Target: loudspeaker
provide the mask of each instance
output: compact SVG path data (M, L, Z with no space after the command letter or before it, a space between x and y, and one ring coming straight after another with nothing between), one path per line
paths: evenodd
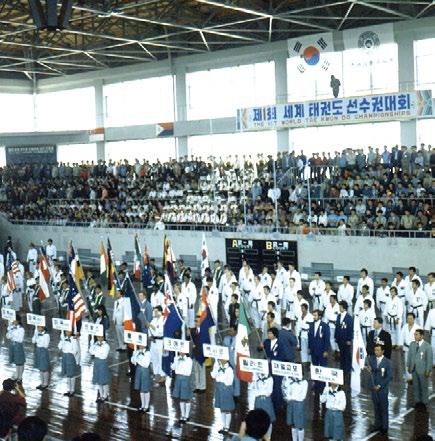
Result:
M40 0L29 0L29 4L30 10L35 26L39 29L45 28L46 27L46 23L44 11Z
M62 3L60 12L58 20L58 27L59 29L63 29L67 27L72 14L72 8L73 0L62 0Z

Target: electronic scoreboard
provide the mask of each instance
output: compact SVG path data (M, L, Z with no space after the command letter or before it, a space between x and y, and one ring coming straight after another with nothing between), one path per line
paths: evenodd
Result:
M270 272L274 267L274 265L279 259L285 267L291 262L297 269L298 267L297 241L267 240L241 239L226 239L226 262L236 274L240 271L242 259L246 259L256 275L260 273L263 265L267 265Z

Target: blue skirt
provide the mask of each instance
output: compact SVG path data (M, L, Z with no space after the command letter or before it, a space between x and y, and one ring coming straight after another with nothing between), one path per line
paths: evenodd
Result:
M324 426L324 433L325 437L334 439L335 440L342 440L345 438L344 427L343 412L336 410L327 409L325 417Z
M192 399L193 393L191 381L191 377L177 374L175 379L175 383L172 394L172 398L178 398L182 400L188 401Z
M287 408L286 419L287 425L295 427L302 430L305 426L305 405L304 401L298 401L292 400L287 403Z
M73 354L71 353L63 353L62 356L62 366L61 375L65 377L71 378L76 376L77 375L78 367L76 360Z
M110 383L111 378L111 374L109 369L108 364L106 359L95 358L94 361L92 381L93 384L102 385L106 385Z
M138 365L137 365L135 373L135 376L134 389L143 393L147 393L150 392L152 384L151 383L151 377L149 368L146 368L142 366Z
M18 366L20 366L24 365L26 359L24 350L23 343L11 342L9 346L9 362L10 364L14 364Z
M36 347L35 352L34 367L42 372L46 372L49 371L50 362L49 359L49 353L47 348L42 348Z
M271 397L260 396L255 398L255 402L254 407L256 409L262 409L267 412L270 418L271 422L271 423L275 423L276 417Z
M234 388L233 390L233 385L227 386L220 382L215 382L215 400L214 407L220 409L225 412L232 412L235 408L235 404L233 394Z

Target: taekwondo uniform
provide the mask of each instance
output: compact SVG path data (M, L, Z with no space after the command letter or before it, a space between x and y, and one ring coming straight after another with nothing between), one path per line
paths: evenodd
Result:
M410 329L408 323L405 323L401 329L399 344L403 349L405 364L407 359L410 345L415 339L414 334L417 329L419 329L415 323L413 325ZM405 377L408 381L412 379L412 375L410 374L405 365Z
M340 285L338 290L337 297L338 302L342 301L346 301L348 305L348 312L350 313L352 309L352 305L354 296L354 290L353 286L349 283L347 283L347 285L342 284Z
M300 316L296 324L296 333L299 339L299 345L301 352L301 362L306 363L311 361L311 357L308 353L308 333L311 321L313 323L313 317L311 313L307 312L305 317Z
M406 294L406 299L408 303L408 312L413 312L415 316L415 320L416 324L423 328L424 326L424 311L426 310L428 301L425 293L420 287L414 292L412 288L409 289Z
M386 329L391 335L392 343L395 347L397 345L400 338L400 334L401 330L403 313L403 306L402 302L398 296L392 296L387 299L385 308L385 312L384 317L385 317Z
M357 286L357 299L361 294L363 285L367 285L369 289L369 293L372 298L374 294L374 283L372 279L368 276L364 278L359 278Z
M385 311L386 305L387 302L390 297L390 288L387 286L384 288L381 286L377 288L376 295L376 305L379 310L380 310L382 315L385 315ZM399 318L402 319L402 317Z
M309 292L313 302L313 310L318 309L323 310L322 305L322 300L321 300L325 290L325 282L321 279L317 280L312 280L309 285Z
M373 328L373 324L376 317L374 310L375 309L369 308L367 310L363 309L359 312L358 317L360 322L361 334L363 338L364 344L366 347L367 345L367 339L368 335Z
M338 346L335 340L335 331L336 321L339 314L339 306L336 302L333 306L330 302L326 307L324 312L323 321L329 325L330 331L330 346L333 351L338 351Z

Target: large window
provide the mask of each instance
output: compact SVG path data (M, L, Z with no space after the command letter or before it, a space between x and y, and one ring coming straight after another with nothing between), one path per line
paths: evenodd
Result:
M414 42L415 62L416 89L431 89L434 93L435 89L435 77L434 73L435 59L435 38L430 39L420 40Z
M188 73L186 77L187 97L187 113L188 119L202 119L235 116L237 108L251 107L259 105L266 105L275 103L275 93L274 62L269 62L246 65Z
M67 163L81 163L81 161L96 161L97 157L96 144L78 144L62 145L58 145L57 150L57 161Z
M200 136L193 136L188 138L189 153L197 157L207 158L211 156L226 158L237 155L240 159L244 155L253 157L260 153L265 156L276 154L276 131L269 131L250 132L242 133L208 135Z
M0 96L0 132L13 132L34 131L34 119L33 100L33 96L29 94L12 94L2 93Z
M84 130L92 129L96 127L95 112L95 95L93 86L85 88L54 92L38 94L36 97L36 123L38 131Z
M395 145L400 143L400 122L388 122L386 123L358 124L341 125L322 127L311 127L294 129L290 130L290 145L297 153L302 150L306 153L317 153L341 151L346 148L361 148L365 149L369 146L382 149L385 144L390 148Z
M175 159L175 138L155 138L157 139L135 140L113 142L109 142L105 144L106 160L111 159L115 161L127 159L132 164L137 158L141 161L145 159L151 162L155 162L159 160L162 162L166 161L170 158Z
M173 94L173 85L172 76L162 76L153 78L117 83L104 86L104 92L106 107L106 117L105 122L106 126L118 126L147 124L174 121Z

